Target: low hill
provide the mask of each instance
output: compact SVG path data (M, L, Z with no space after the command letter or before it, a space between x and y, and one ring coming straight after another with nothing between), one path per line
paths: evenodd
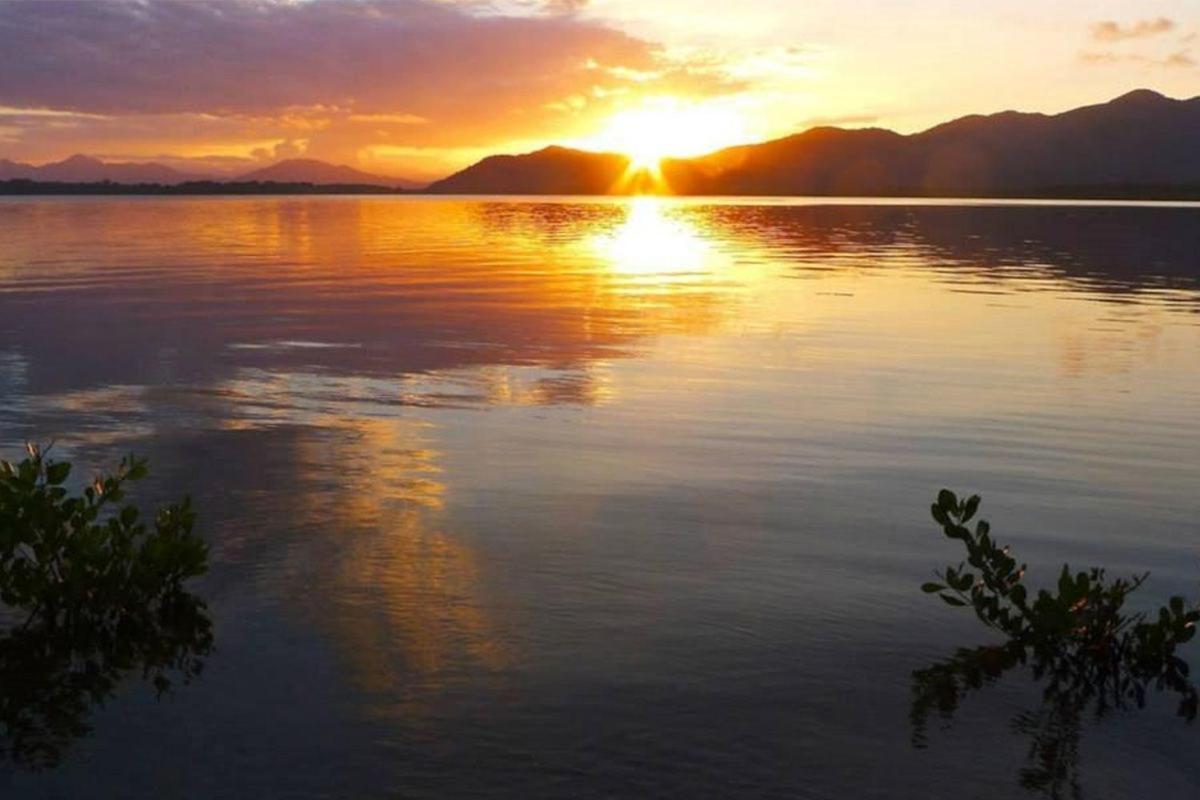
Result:
M243 174L233 180L237 182L268 182L293 184L308 183L316 185L369 185L391 187L413 188L420 185L411 181L368 173L349 166L333 164L319 160L298 158L284 160L272 165Z
M427 192L442 194L520 194L599 195L611 193L629 169L630 159L622 154L596 153L554 146L529 154L491 156L464 170L429 186Z

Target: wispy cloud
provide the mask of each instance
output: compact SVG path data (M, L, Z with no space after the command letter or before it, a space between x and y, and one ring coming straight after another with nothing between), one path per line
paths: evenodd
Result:
M1080 54L1080 59L1086 63L1098 65L1133 64L1139 64L1172 68L1192 68L1198 65L1188 50L1181 50L1162 57L1157 57L1134 53L1124 53L1112 51L1085 51Z
M1134 39L1141 39L1161 35L1174 30L1177 26L1173 20L1165 17L1137 20L1126 25L1113 20L1105 20L1094 23L1091 28L1092 38L1098 41L1113 42Z
M1180 37L1179 42L1182 47L1174 52L1164 53L1160 46L1157 53L1133 52L1122 48L1124 43L1135 40L1145 40L1171 33L1179 28L1174 20L1164 17L1137 20L1124 25L1112 20L1096 22L1091 27L1091 39L1109 44L1111 48L1085 51L1080 54L1081 60L1088 64L1101 65L1139 64L1147 67L1192 68L1197 65L1191 54L1188 45L1194 38L1194 33Z
M352 114L347 118L353 122L379 123L391 125L421 125L430 123L427 118L412 114L374 113L369 114Z
M849 114L838 116L815 116L802 120L797 127L802 129L818 127L850 127L872 125L879 122L879 115L867 114Z
M1179 67L1184 68L1189 68L1197 66L1196 60L1186 51L1181 51L1169 55L1163 62L1165 66Z

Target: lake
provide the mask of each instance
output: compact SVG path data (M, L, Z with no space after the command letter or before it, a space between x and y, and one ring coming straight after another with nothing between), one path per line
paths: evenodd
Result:
M938 488L980 493L997 536L1030 563L1033 583L1053 582L1062 563L1153 574L1137 600L1148 608L1174 593L1200 593L1200 206L902 201L716 201L304 197L0 199L0 453L14 459L25 440L48 442L84 476L131 451L149 457L152 474L135 496L146 505L192 494L211 553L211 573L196 585L216 620L216 647L200 679L159 699L135 676L93 714L57 769L35 773L0 761L4 797L538 798L575 797L1019 798L1030 744L1010 723L1041 697L1031 680L1003 681L966 699L952 724L934 721L925 747L915 747L909 717L913 672L961 648L995 641L971 615L919 592L932 571L962 557L928 517ZM1083 726L1077 772L1086 798L1193 798L1200 789L1199 732L1154 700L1146 710Z

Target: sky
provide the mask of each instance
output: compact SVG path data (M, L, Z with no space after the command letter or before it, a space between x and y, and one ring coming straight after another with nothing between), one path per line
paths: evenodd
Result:
M597 149L691 155L728 145L779 137L816 125L877 126L910 133L962 115L1015 109L1051 113L1110 99L1137 87L1182 98L1200 95L1200 0L673 0L0 0L0 158L41 164L80 152L113 161L156 161L197 173L234 174L290 157L312 157L388 175L425 179L441 176L492 153L530 151L554 143Z

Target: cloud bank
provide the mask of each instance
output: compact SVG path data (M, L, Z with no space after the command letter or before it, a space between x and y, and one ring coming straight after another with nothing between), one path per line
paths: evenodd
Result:
M0 50L6 54L0 77L0 103L11 106L42 107L98 113L272 113L294 107L345 106L360 112L406 112L427 116L440 110L481 102L489 107L536 95L557 96L596 76L588 64L652 70L658 62L653 46L610 28L566 15L527 17L479 16L462 6L419 0L313 0L301 3L278 0L221 0L217 2L92 2L19 0L0 4Z
M84 130L114 134L139 126L151 140L156 126L166 134L193 127L197 135L231 136L240 129L258 130L259 151L284 142L305 142L310 153L343 158L376 142L412 148L480 146L491 141L533 136L568 113L578 117L632 91L684 91L698 95L729 90L724 76L673 61L656 45L576 13L585 3L567 0L504 7L491 3L420 0L249 0L113 0L109 2L0 0L0 121L10 139L32 129L62 138ZM58 119L56 131L27 113L32 108L83 115ZM575 102L563 112L565 98L584 98Z

